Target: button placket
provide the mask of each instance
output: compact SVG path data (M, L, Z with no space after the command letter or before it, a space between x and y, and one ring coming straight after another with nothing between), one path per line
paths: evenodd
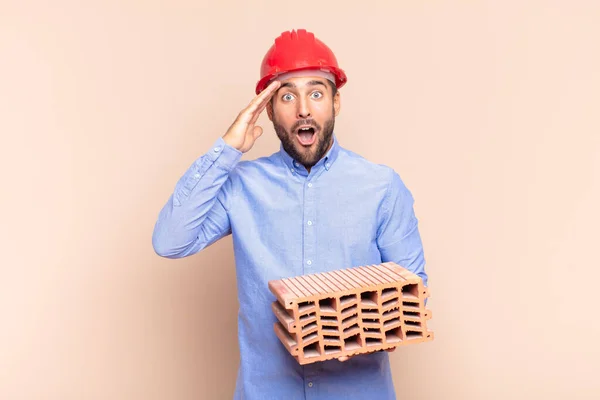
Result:
M314 270L314 266L317 261L315 252L316 246L315 221L316 211L316 204L315 199L316 195L314 189L310 188L313 185L309 182L306 182L304 188L304 213L303 211L304 218L303 235L304 249L303 249L305 264L305 272L310 272Z

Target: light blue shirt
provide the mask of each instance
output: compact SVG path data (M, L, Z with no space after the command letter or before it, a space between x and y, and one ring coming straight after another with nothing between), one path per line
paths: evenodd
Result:
M327 154L308 172L281 148L275 154L249 161L240 160L242 154L219 138L210 150L196 160L181 178L158 217L153 235L153 245L156 253L163 257L178 258L193 255L227 235L232 234L239 304L238 333L240 359L234 399L384 400L396 398L387 353L383 351L355 356L347 361L330 360L301 366L287 351L274 332L273 325L277 321L270 306L275 298L268 288L268 281L300 275L392 261L418 274L427 286L423 248L413 207L413 197L397 173L389 167L376 164L342 147L334 134L334 144Z

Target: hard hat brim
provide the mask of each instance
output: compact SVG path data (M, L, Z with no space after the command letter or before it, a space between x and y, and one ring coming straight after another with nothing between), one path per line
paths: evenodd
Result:
M310 70L319 69L323 71L332 73L335 77L335 84L338 89L345 85L347 81L347 77L345 73L342 69L331 66L332 67L310 66L301 67L278 72L276 73L268 74L258 81L255 91L257 95L265 89L271 81L277 79L277 77L290 72L294 72L306 70Z

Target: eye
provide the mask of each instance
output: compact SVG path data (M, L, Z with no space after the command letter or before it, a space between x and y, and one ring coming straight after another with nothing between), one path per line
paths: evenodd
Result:
M283 94L282 99L284 101L289 101L293 100L293 96L289 93L288 93L284 95Z
M322 97L323 96L321 92L317 91L316 91L311 94L311 96L312 98L317 99Z

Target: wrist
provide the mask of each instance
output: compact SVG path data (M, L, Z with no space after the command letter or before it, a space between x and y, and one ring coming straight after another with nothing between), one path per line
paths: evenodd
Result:
M234 140L226 134L222 136L222 138L223 142L228 146L238 151L241 151L240 148Z

